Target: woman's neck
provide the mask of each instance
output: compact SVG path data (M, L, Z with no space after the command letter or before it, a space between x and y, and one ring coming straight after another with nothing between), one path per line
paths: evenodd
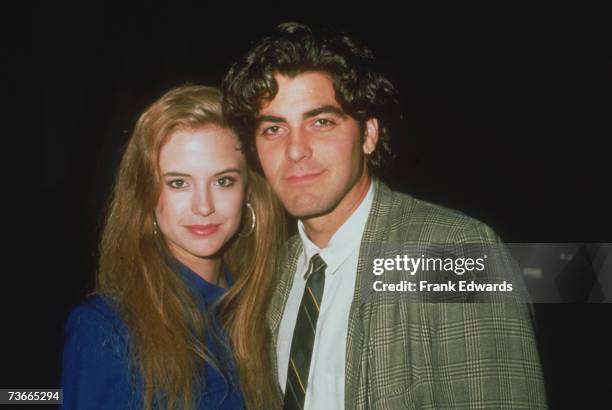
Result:
M221 258L199 258L192 255L187 256L185 255L175 255L176 258L182 263L203 279L210 283L221 287L226 288L227 284L224 277L221 273L223 264Z

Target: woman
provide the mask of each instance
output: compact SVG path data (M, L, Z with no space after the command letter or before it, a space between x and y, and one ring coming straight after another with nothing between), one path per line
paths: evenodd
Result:
M65 408L251 408L258 409L274 407L276 394L269 357L269 334L264 324L276 257L284 235L284 214L264 179L248 169L236 135L223 121L217 88L187 85L169 91L147 109L139 119L121 162L101 241L99 267L95 292L72 311L67 323L62 381Z

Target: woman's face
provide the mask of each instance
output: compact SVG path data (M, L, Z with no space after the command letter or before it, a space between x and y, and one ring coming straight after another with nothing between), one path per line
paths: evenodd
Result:
M194 130L178 130L174 132L160 150L159 164L162 186L161 193L156 209L157 224L174 256L183 263L190 265L191 261L196 262L195 258L216 258L221 247L230 240L240 225L245 189L247 169L244 157L238 148L238 139L232 131L215 125L208 125Z

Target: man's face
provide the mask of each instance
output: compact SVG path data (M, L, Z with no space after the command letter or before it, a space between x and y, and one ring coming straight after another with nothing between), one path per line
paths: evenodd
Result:
M331 78L325 72L306 72L291 78L277 74L278 94L269 102L265 102L259 112L255 134L256 147L265 175L289 213L301 219L329 214L344 200L349 197L359 181L368 178L363 152L370 152L374 149L377 137L377 125L374 119L366 121L363 131L358 121L346 114L336 100Z

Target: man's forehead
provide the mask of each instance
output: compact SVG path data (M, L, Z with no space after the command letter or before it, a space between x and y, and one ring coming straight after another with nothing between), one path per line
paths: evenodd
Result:
M277 87L277 91L273 98L267 97L262 98L260 103L259 114L264 115L268 114L274 111L297 110L301 110L304 112L324 106L332 106L337 108L342 111L341 105L337 100L331 77L328 73L321 71L308 71L294 75L285 75L277 72L274 77Z

